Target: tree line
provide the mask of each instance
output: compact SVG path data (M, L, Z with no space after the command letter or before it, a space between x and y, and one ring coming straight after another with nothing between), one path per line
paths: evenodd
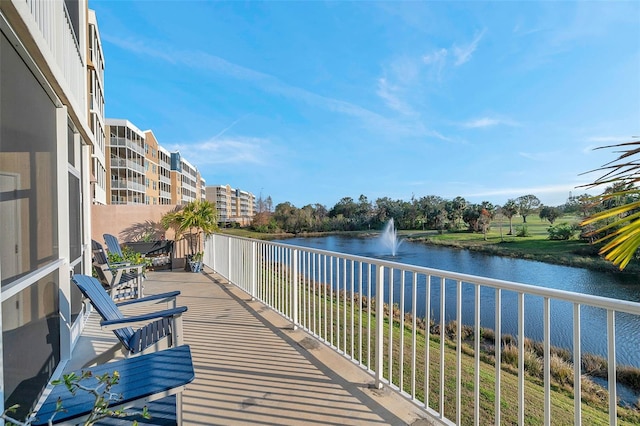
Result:
M558 218L565 214L575 214L585 218L603 207L593 203L593 197L587 194L569 197L564 205L558 206L544 206L536 195L528 194L507 201L503 206L495 205L488 201L484 201L478 204L472 203L460 196L450 199L434 195L424 196L419 198L413 197L408 201L384 197L371 201L363 194L356 201L351 197L344 197L330 208L318 203L305 205L299 208L288 202L279 203L273 209L270 196L266 201L260 197L257 203L257 211L251 227L258 232L285 232L289 233L380 230L392 217L397 228L403 230L436 230L440 232L468 230L474 232L487 232L493 220L503 218L509 222L509 233L513 234L513 219L519 215L525 224L529 216L536 215L552 224Z

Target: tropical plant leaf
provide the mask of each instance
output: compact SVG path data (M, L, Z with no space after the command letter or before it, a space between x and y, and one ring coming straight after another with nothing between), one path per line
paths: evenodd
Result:
M602 171L606 173L590 184L581 187L593 188L602 185L612 184L615 189L623 189L600 195L594 199L602 203L618 199L622 200L623 204L614 206L593 215L582 221L581 226L604 223L596 229L588 234L592 235L605 233L606 235L598 239L593 243L607 242L598 252L621 269L624 269L633 258L640 244L640 190L636 187L640 179L640 160L635 159L640 153L640 141L627 142L598 148L598 149L613 148L624 148L619 151L614 151L620 154L617 158L598 169L592 171Z

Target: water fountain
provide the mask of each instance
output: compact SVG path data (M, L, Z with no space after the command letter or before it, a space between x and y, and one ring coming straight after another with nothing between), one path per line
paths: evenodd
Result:
M395 228L393 217L387 223L382 233L379 238L381 245L386 249L390 250L392 256L396 256L397 251L401 244L401 240L399 240L397 236L397 232Z

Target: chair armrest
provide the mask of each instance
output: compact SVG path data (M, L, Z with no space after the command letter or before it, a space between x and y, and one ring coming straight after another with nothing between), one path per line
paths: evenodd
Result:
M180 317L183 313L187 311L187 307L182 307L174 308L142 315L132 316L120 319L103 321L100 323L103 330L114 330L126 327L131 327L148 324L150 321L165 318Z
M116 304L117 307L131 305L141 306L151 304L156 304L164 302L174 301L179 294L180 296L180 291L173 291L165 293L147 296L142 298L129 300L121 302Z
M126 265L121 263L119 264L114 264L110 263L106 266L113 271L123 270L140 269L145 266L143 265L145 264L126 264Z

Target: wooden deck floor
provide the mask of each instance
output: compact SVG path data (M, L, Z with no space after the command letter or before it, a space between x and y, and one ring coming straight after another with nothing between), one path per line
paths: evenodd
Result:
M195 381L188 386L184 394L183 412L185 425L295 425L299 424L336 425L425 425L436 424L427 413L389 389L370 389L374 379L360 368L303 331L293 330L289 322L210 271L201 274L157 271L149 273L145 285L145 295L175 290L182 291L177 304L189 306L184 318L185 343L191 346L196 375ZM78 351L101 351L114 341L113 334L100 331L93 315L83 333Z

